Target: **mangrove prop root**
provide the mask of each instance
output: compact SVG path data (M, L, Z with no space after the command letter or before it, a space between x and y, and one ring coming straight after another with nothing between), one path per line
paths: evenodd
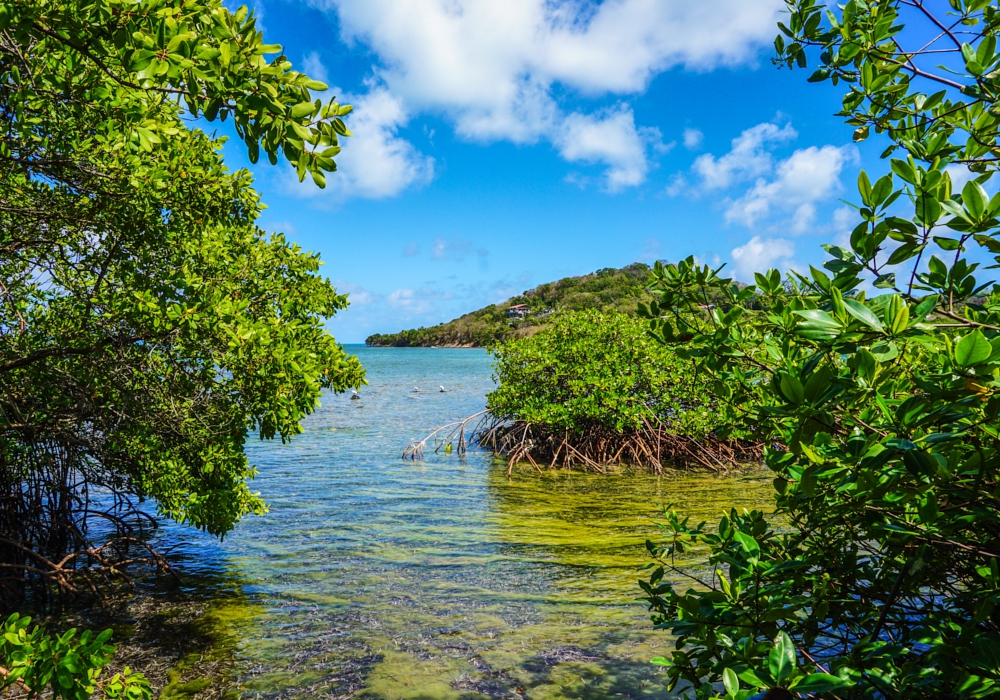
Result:
M411 441L404 450L402 458L414 460L423 459L426 446L433 444L435 453L452 450L461 455L466 452L471 441L508 459L508 476L516 463L529 463L539 472L543 464L549 467L581 467L604 474L609 466L626 464L646 467L660 474L667 467L695 468L724 473L736 465L760 461L763 456L763 443L749 440L721 439L712 434L699 438L676 434L659 421L645 420L641 429L617 431L595 423L578 431L569 431L518 420L513 421L497 418L488 411L482 411L467 418L441 427L422 440Z
M449 451L453 450L460 455L464 455L467 451L470 437L475 438L479 431L482 423L476 426L475 422L478 418L481 422L488 417L488 411L481 411L463 420L447 424L435 430L422 440L411 441L406 447L402 455L402 459L421 460L429 443L434 445L433 452ZM475 427L471 430L467 429L471 423Z
M138 507L126 484L109 483L109 479L96 479L92 463L74 446L55 440L35 440L10 433L0 433L4 449L0 451L0 614L23 608L43 610L70 598L100 599L122 583L133 584L129 571L138 567L155 569L159 573L173 573L163 552L156 551L148 544L148 535L157 527L154 519Z

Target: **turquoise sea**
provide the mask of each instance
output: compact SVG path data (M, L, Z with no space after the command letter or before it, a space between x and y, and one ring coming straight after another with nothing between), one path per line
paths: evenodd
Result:
M236 687L247 697L498 698L665 697L659 672L648 660L669 650L669 637L651 628L636 582L646 561L644 541L657 536L656 520L661 506L676 502L697 518L713 520L730 507L760 506L767 484L756 476L721 478L699 475L656 476L636 471L603 476L559 470L544 473L516 468L508 479L505 463L476 450L464 456L428 452L425 461L401 460L403 447L437 427L480 411L493 384L489 354L479 349L372 348L349 346L367 368L369 384L358 399L330 394L291 444L252 442L247 451L260 472L254 486L269 502L270 514L246 519L222 543L172 525L160 535L160 545L172 545L186 586L195 586L200 578L226 581L240 593L214 612L234 637L237 656Z

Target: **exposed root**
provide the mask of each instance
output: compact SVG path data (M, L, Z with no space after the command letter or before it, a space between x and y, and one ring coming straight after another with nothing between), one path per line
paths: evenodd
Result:
M88 598L99 601L122 583L131 585L130 569L151 567L161 573L171 571L163 552L155 552L148 543L149 534L156 528L156 520L141 510L125 484L95 484L88 460L73 449L52 441L13 440L8 432L0 450L0 615L19 609L49 610L71 599Z
M466 452L470 440L508 459L508 476L516 463L528 463L541 473L540 464L555 467L581 467L605 474L608 467L616 465L633 465L646 467L660 474L668 467L705 469L717 473L725 473L737 465L760 461L763 456L763 443L749 440L723 440L711 434L703 438L696 438L671 432L668 426L658 421L645 420L642 429L619 432L598 424L589 425L579 432L564 430L528 422L503 420L484 410L464 420L440 427L423 440L411 442L403 452L403 458L422 459L427 442L434 440L435 452L455 450L459 455ZM478 418L478 424L471 431L467 427Z
M434 447L433 452L454 452L463 456L468 450L469 437L473 437L479 432L481 425L475 426L471 431L467 430L469 425L478 418L482 424L488 417L488 411L481 411L461 421L450 423L435 430L422 440L411 441L406 447L402 455L402 459L420 460L424 458L424 454L428 443L433 440Z

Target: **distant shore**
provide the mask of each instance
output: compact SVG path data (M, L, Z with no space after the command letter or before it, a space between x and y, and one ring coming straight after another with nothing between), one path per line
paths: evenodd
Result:
M364 343L365 347L420 348L438 349L449 348L461 348L466 349L477 348L481 349L486 347L482 345L473 343L432 344L404 344L382 343Z

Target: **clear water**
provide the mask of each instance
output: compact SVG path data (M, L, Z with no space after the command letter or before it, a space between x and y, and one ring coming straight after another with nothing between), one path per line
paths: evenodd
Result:
M237 580L246 594L243 609L224 616L238 641L242 688L248 696L283 697L464 698L497 697L556 698L664 697L660 674L647 660L669 650L669 638L651 628L636 585L645 556L644 541L658 534L654 523L661 507L674 502L698 519L714 520L731 507L758 507L767 501L767 482L761 477L655 476L640 472L600 476L576 472L519 470L508 480L506 465L479 451L464 456L428 453L423 463L400 460L405 444L439 426L480 411L492 385L490 357L476 349L351 348L368 369L369 383L359 400L330 395L306 424L307 431L289 444L254 443L248 451L261 472L254 485L270 502L270 515L246 519L222 544L173 527L163 537L179 542L189 577L204 572Z

